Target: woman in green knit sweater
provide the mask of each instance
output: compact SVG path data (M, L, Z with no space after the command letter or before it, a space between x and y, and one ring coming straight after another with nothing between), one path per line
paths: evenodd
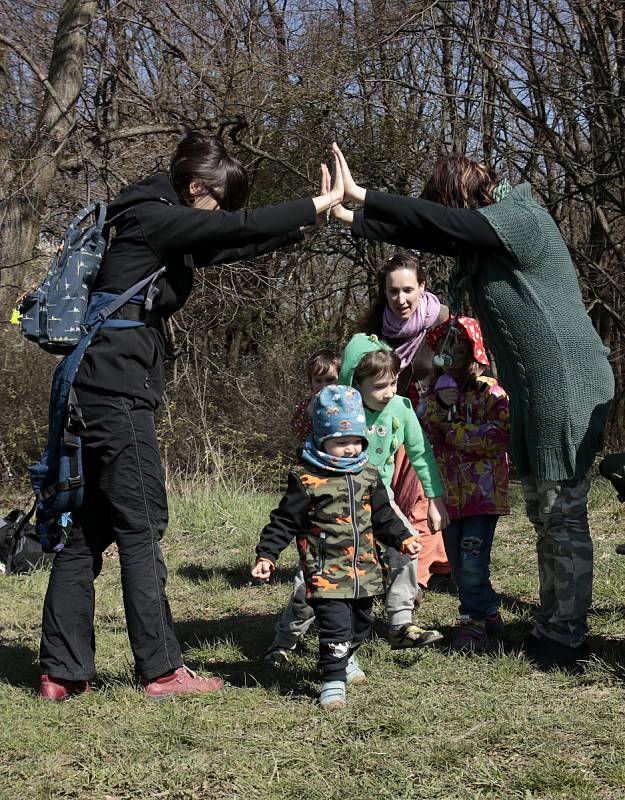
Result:
M512 427L511 458L522 480L528 517L536 529L541 601L532 633L524 642L526 652L540 668L577 668L586 654L587 611L592 598L592 545L586 512L591 466L602 445L603 432L614 390L614 380L603 345L586 312L570 255L553 218L533 199L528 183L512 188L506 180L500 181L489 168L464 156L452 155L438 162L419 199L365 189L355 184L341 151L334 145L343 173L345 196L365 208L355 213L339 205L333 215L352 229L354 235L456 258L450 277L449 297L452 313L458 313L462 292L466 290L497 365L499 378L509 395Z

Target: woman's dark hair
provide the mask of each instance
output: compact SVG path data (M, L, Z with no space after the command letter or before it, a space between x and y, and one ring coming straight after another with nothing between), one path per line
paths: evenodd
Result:
M361 385L364 380L369 377L383 377L387 375L391 375L395 377L400 374L401 360L394 351L384 350L367 352L362 358L355 369L353 374L352 383L355 386Z
M416 257L405 251L398 251L379 266L377 274L377 296L367 313L358 321L356 331L381 336L383 315L387 304L386 289L386 283L388 275L398 270L405 269L413 271L419 284L425 283L426 277L424 269Z
M463 155L453 154L440 159L435 165L431 175L425 185L421 194L421 198L452 207L476 209L492 204L494 200L492 192L498 181L496 173L489 167L475 160Z
M229 211L237 210L244 205L248 191L248 177L243 167L237 159L229 155L222 140L215 136L207 136L198 131L192 131L181 140L174 153L170 166L170 178L173 186L181 201L187 205L194 205L189 189L191 182L196 181L203 187L203 194L213 196L222 209Z

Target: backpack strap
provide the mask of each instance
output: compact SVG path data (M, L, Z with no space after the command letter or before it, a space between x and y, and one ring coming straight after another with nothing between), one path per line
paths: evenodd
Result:
M164 273L167 267L165 266L161 267L155 272L137 282L123 293L115 296L115 298L102 308L98 309L95 319L85 327L88 334L103 325L110 327L135 327L142 323L129 320L110 320L111 315L117 311L123 306L130 301L139 302L144 302L143 296L136 298L135 296L144 288L149 285L148 292L151 296L153 301L154 294L151 291L157 281ZM103 298L107 296L105 293L94 293L99 295ZM147 310L149 310L146 297L145 304Z
M38 500L43 501L61 492L68 492L70 508L78 507L78 495L85 484L79 459L79 455L81 446L80 433L86 426L79 406L76 392L72 384L69 389L64 422L61 437L61 443L68 455L70 477L43 489L38 494Z

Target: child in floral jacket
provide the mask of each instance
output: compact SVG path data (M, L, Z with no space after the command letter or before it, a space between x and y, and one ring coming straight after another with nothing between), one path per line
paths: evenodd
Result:
M312 436L305 441L301 463L290 471L287 490L278 508L273 511L256 548L257 561L251 575L262 580L269 580L281 551L296 537L306 588L306 600L314 610L319 628L319 665L322 671L320 703L327 711L345 706L345 684L363 683L365 676L353 653L371 631L373 598L384 593L382 570L378 561L374 537L415 558L420 548L417 536L411 535L390 506L388 495L377 470L368 463L364 410L359 392L351 387L330 386L320 390L315 399Z
M444 483L444 502L452 521L443 534L453 577L458 586L460 602L460 630L451 647L463 651L481 650L488 645L488 637L501 632L502 622L499 612L499 599L490 582L490 554L496 525L500 515L509 513L508 496L509 471L507 449L510 438L509 408L507 395L495 379L481 377L483 370L489 366L478 321L467 316L446 321L427 333L428 343L445 364L434 388L424 395L417 408L417 414L424 429L428 433Z

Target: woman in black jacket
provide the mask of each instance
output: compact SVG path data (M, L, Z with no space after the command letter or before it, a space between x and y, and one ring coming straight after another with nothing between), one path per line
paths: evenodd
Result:
M117 315L145 322L141 327L101 329L85 353L74 383L85 426L82 438L85 497L65 546L55 559L44 604L41 647L41 697L56 701L88 690L95 673L94 608L94 581L102 567L102 552L114 541L119 550L123 595L129 638L145 693L155 697L220 689L222 679L198 677L184 666L165 591L167 573L159 544L167 525L167 500L153 417L164 389L163 362L166 347L162 322L186 302L193 284L193 268L253 257L301 240L302 230L343 198L341 173L331 190L328 170L322 165L322 195L239 212L247 194L247 177L241 164L229 155L220 139L193 132L184 138L175 151L168 174L160 173L125 188L109 207L108 218L115 221L116 234L101 265L94 291L120 293L166 264L168 269L157 285L159 293L149 313L130 305L120 310Z

